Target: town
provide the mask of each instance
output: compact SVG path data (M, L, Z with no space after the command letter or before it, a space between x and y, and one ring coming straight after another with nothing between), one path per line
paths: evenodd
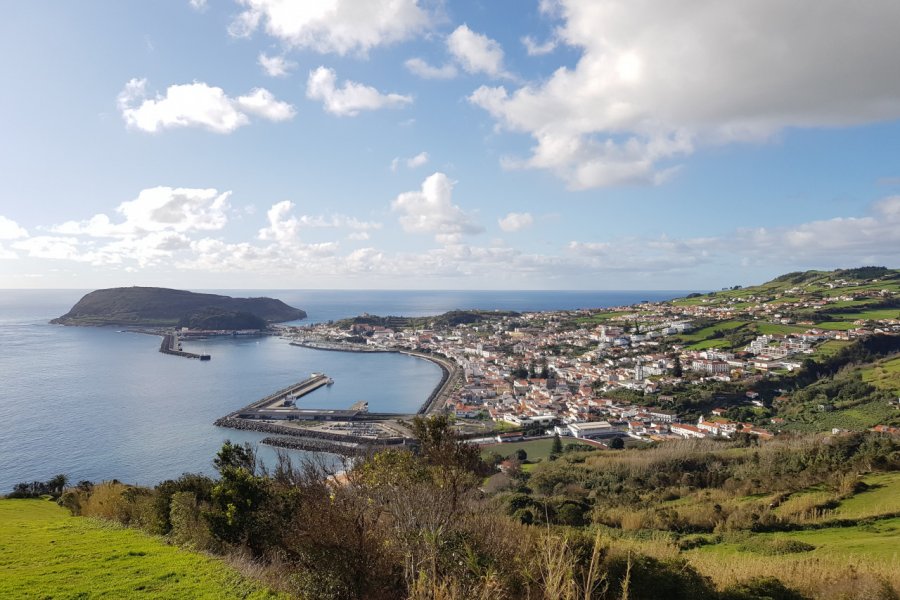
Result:
M521 313L457 311L432 319L363 316L343 321L282 329L283 335L297 345L351 351L414 351L445 357L458 365L463 375L443 406L462 424L469 420L494 421L500 440L555 433L587 440L627 439L653 441L676 438L732 437L740 433L765 439L790 426L778 406L790 401L788 391L778 387L779 379L801 370L806 362L830 357L855 341L876 336L900 336L897 279L877 270L873 278L860 268L844 279L838 271L826 277L793 273L760 287L691 295L678 300L592 310ZM824 413L840 407L825 399L814 408ZM888 423L870 423L886 432L899 431ZM890 399L895 414L898 408L896 395Z

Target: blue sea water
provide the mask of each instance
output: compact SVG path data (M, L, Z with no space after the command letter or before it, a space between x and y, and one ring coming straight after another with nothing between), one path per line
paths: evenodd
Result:
M264 435L213 427L213 420L315 372L324 372L335 380L333 387L321 388L304 399L303 405L318 408L344 408L364 399L373 411L414 412L441 379L437 365L405 355L340 353L298 348L278 338L213 339L186 345L185 349L210 353L213 360L202 362L159 354L159 337L99 328L51 326L47 321L63 314L87 291L81 290L0 290L0 495L19 481L44 479L65 472L73 481L114 479L147 485L188 472L212 473L212 458L224 439L257 443ZM221 291L235 296L272 296L309 312L308 322L320 322L363 314L422 316L457 309L548 310L611 306L676 297L683 292L579 292L242 290ZM259 445L261 457L271 465L275 452Z

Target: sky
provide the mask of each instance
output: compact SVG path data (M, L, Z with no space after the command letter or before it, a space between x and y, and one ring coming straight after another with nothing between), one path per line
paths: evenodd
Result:
M890 0L849 3L844 0L481 0L162 0L151 2L34 0L6 4L0 34L0 288L86 288L151 285L197 289L710 289L763 282L784 272L872 265L900 267L900 40L900 3Z

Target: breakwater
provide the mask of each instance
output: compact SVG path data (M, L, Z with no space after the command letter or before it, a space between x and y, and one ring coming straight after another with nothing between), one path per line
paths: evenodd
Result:
M320 440L327 440L335 442L350 442L367 445L401 445L405 443L405 439L399 436L387 438L379 438L377 442L348 434L323 431L278 424L267 421L252 420L229 417L223 417L214 422L216 426L260 433L267 433L298 438L314 438Z
M277 391L243 408L229 414L226 418L257 419L313 420L330 419L351 416L362 411L353 409L346 411L323 409L300 409L295 406L295 402L300 398L326 385L330 385L334 382L327 376L321 373L313 373L309 378Z
M348 457L362 456L376 449L374 447L357 445L348 443L339 443L326 440L291 437L266 437L260 442L269 446L294 450L299 450L315 452L325 452Z
M180 350L178 344L178 339L177 335L170 333L165 333L160 346L159 352L170 355L178 356L186 358L197 359L204 361L210 360L210 355L206 354L199 354L187 352Z

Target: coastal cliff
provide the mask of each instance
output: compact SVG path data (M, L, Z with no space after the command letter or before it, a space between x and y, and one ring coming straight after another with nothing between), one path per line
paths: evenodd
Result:
M89 293L76 303L68 313L50 322L56 324L91 326L116 325L168 327L186 325L197 326L201 324L215 322L216 328L227 329L259 328L267 323L291 321L306 318L306 312L290 306L279 300L265 297L253 298L234 298L226 296L163 288L145 287L128 287L97 290Z

